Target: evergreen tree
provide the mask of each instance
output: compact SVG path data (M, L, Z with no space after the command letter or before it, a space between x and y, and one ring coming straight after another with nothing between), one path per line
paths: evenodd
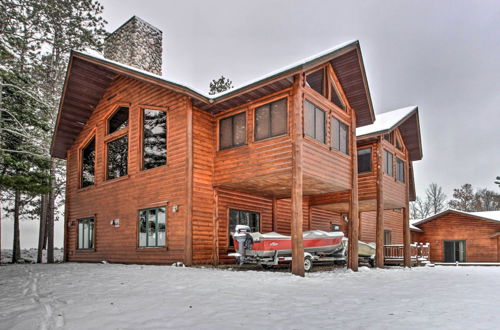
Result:
M209 86L210 88L209 94L212 95L228 90L234 87L232 84L232 81L226 78L222 75L219 79L215 80L215 79L211 81Z
M458 188L459 189L454 189L453 195L453 199L448 202L449 206L454 209L468 212L475 211L474 202L475 197L474 196L474 192L471 184L467 183Z
M70 51L71 50L101 49L103 39L106 33L104 29L105 21L101 16L103 8L96 0L48 0L44 1L28 0L5 0L0 3L0 58L3 65L1 69L12 77L22 78L24 84L17 81L11 87L20 91L17 95L24 94L24 102L28 102L31 107L25 106L22 110L43 121L44 125L37 124L33 126L39 128L37 139L30 137L19 141L17 154L22 154L24 158L1 160L5 166L31 166L32 171L39 168L34 161L34 157L44 160L45 179L48 175L51 188L46 196L31 200L35 202L35 206L30 211L37 210L43 219L47 219L48 262L53 262L53 222L57 205L63 204L64 180L64 163L50 158L49 148L56 119L59 101ZM11 179L10 185L2 184L2 190L10 189L28 193L21 182ZM40 108L42 104L47 111L37 117L36 107ZM42 194L47 193L45 189L28 191ZM10 149L4 148L2 156ZM9 101L5 107L13 106ZM43 201L48 205L37 205ZM2 130L1 135L5 135L6 130ZM4 118L8 112L2 112ZM20 201L23 195L18 195ZM42 214L46 209L47 215Z

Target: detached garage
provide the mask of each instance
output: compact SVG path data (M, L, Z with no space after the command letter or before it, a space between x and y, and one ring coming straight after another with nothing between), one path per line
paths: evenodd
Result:
M412 224L422 231L416 231L412 233L418 242L430 242L430 258L432 262L500 262L500 211L472 212L465 212L451 209L443 212L417 222Z

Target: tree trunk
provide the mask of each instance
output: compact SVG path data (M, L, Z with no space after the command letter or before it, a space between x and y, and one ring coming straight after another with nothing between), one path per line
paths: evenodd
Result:
M14 216L14 229L13 246L12 263L16 263L21 259L20 242L19 218L20 214L20 193L17 189L15 192Z
M45 244L47 235L46 234L47 205L47 195L42 193L41 198L40 204L41 210L40 216L39 235L38 247L37 256L37 263L42 263L43 251Z
M51 157L50 176L50 181L51 189L49 194L48 203L47 226L47 263L54 263L54 223L55 201L55 192L54 188L55 184L55 168L56 164L54 159Z

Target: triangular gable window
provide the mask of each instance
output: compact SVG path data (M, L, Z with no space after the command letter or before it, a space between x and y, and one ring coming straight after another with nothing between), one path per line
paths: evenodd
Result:
M340 108L345 111L347 109L346 108L345 104L340 96L340 93L339 93L335 84L331 82L330 85L330 101L336 105Z
M306 76L306 81L308 86L320 94L326 97L326 92L324 84L325 80L325 71L322 67L322 69L316 71Z

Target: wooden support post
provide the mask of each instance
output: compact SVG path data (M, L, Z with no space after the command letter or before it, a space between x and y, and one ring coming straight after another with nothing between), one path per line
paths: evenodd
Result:
M192 228L193 206L193 107L190 98L186 98L186 212L185 231L184 264L191 267L193 261L192 238Z
M292 109L292 153L292 186L291 190L292 210L292 221L291 225L292 243L292 274L300 276L305 276L304 265L304 252L302 226L303 222L303 170L302 166L303 128L302 122L303 118L303 93L302 89L303 81L303 74L297 74L294 78Z
M383 156L382 141L382 137L380 137L377 149L377 206L376 229L376 267L383 268L385 260L384 259L384 212L383 179Z
M272 202L272 228L273 232L277 232L278 231L277 226L277 200L274 196Z
M359 226L359 214L358 185L357 156L356 133L356 117L354 111L352 111L352 119L350 128L351 132L351 137L350 141L351 145L351 153L352 161L351 165L352 187L350 198L348 233L349 238L348 251L348 267L354 271L358 271L358 248Z
M403 209L403 241L404 267L411 267L411 234L409 224L409 160L408 151L405 163L405 177L406 193L405 206Z
M214 187L213 210L213 264L217 266L220 262L219 251L219 208L218 210L219 204L219 196L217 188Z

